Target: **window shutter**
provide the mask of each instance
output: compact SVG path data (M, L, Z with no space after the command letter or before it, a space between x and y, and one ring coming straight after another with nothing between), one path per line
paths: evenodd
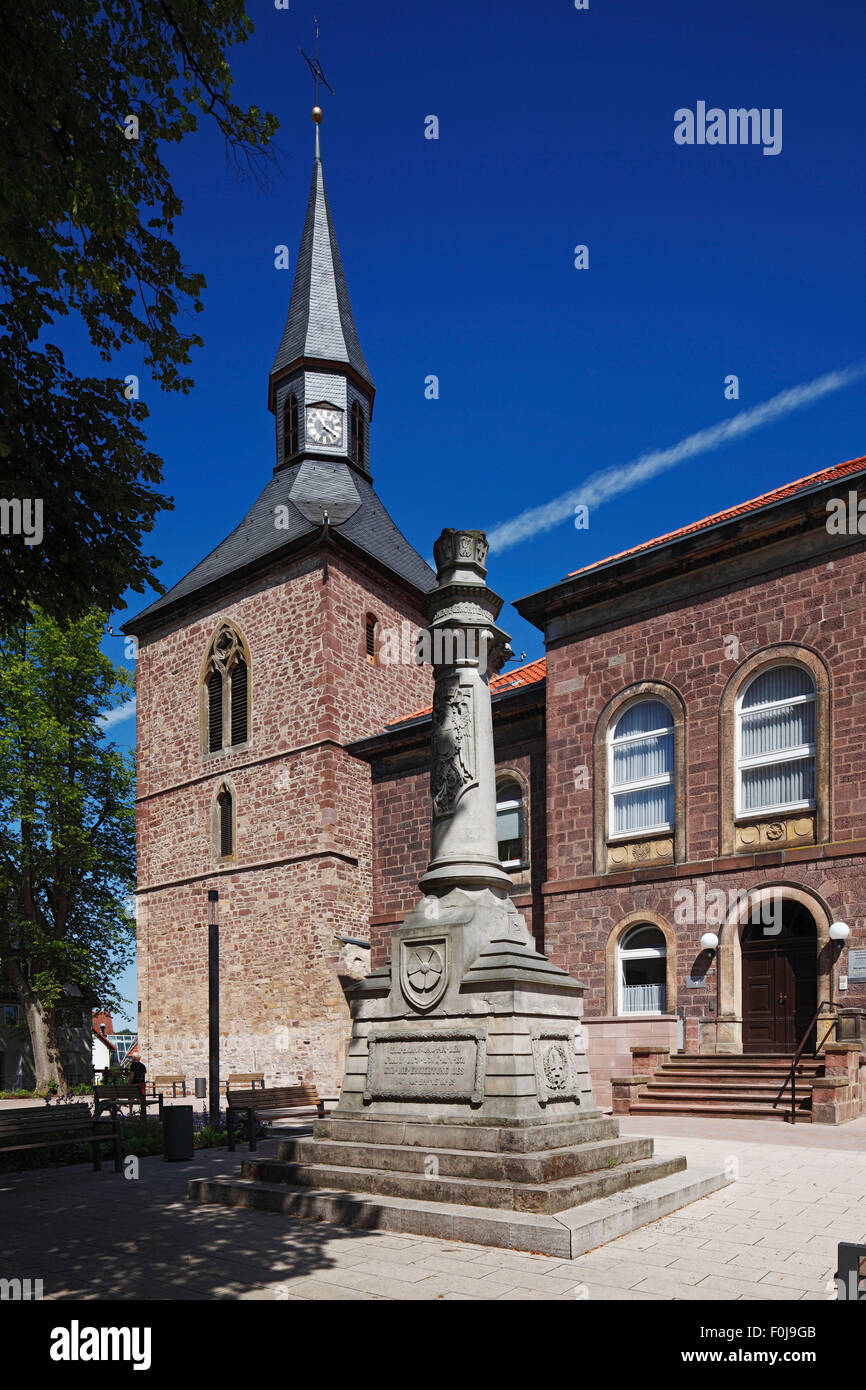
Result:
M242 658L234 666L231 673L231 744L236 745L246 742L248 737L248 669Z
M374 664L375 658L376 618L368 614L366 621L366 654L369 661Z
M354 462L363 465L364 457L364 416L360 405L357 401L353 403L351 414L351 456Z
M283 447L284 463L298 454L299 441L298 420L298 403L294 394L290 394L286 400L283 417Z
M208 679L208 696L209 708L208 713L209 733L208 746L210 751L219 751L222 747L222 712L223 708L222 695L222 677L220 671L213 671Z
M224 857L232 854L232 798L230 793L227 789L223 789L218 798L219 811L220 853Z

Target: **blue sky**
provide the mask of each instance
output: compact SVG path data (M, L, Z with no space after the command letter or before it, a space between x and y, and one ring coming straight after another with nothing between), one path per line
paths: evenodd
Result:
M336 95L323 92L323 163L358 329L377 389L371 438L374 486L408 538L426 556L442 525L494 526L581 486L583 480L732 417L788 388L865 360L863 273L866 10L840 0L732 0L717 8L680 0L592 0L586 12L563 0L528 7L513 0L441 0L434 6L293 0L289 11L251 0L256 35L232 57L238 99L273 110L279 118L280 167L265 190L235 178L217 133L204 129L169 157L183 209L178 236L185 260L208 279L193 391L187 397L159 396L135 352L118 357L117 368L140 375L151 447L165 460L165 488L176 500L149 540L170 586L237 525L273 468L273 422L266 406L267 376L282 330L312 174L312 83L297 48L313 48L313 12L320 16L322 64ZM524 595L592 561L866 450L866 414L862 379L721 449L692 459L591 509L589 529L577 531L569 519L490 558L490 582L506 599ZM674 112L702 101L709 107L782 108L782 151L768 157L759 146L682 146L674 142ZM502 621L528 659L543 654L542 636L505 607ZM290 247L291 270L274 269L274 246ZM439 140L424 139L425 116L439 116ZM134 738L131 718L111 730L120 743ZM573 267L577 244L589 247L589 269ZM424 381L439 376L440 399L425 400ZM728 374L739 377L739 400L723 396ZM120 661L123 641L107 638L105 649ZM130 613L148 600L132 595Z

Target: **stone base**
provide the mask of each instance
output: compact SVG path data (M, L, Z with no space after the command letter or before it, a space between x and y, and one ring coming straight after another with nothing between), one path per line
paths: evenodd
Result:
M330 1117L316 1121L312 1138L283 1141L276 1159L248 1158L239 1180L192 1180L192 1199L248 1206L368 1228L408 1231L571 1257L697 1198L728 1181L721 1172L684 1177L684 1157L656 1158L651 1138L621 1138L616 1120L604 1116L594 1101L581 1019L583 987L539 953L510 900L487 889L475 892L459 889L439 899L428 897L392 935L392 961L351 990L353 1029L340 1103Z
M707 1194L729 1181L721 1170L686 1174L684 1157L654 1158L651 1138L620 1138L617 1121L596 1112L559 1123L508 1122L499 1124L335 1115L315 1123L313 1137L282 1141L276 1158L250 1157L243 1162L240 1179L192 1179L188 1192L193 1200L256 1208L345 1225L431 1235L571 1257Z
M721 1169L695 1169L658 1178L639 1188L604 1196L553 1216L515 1211L332 1190L315 1190L247 1179L201 1178L190 1181L189 1196L194 1201L273 1212L351 1228L427 1236L554 1256L563 1259L574 1258L724 1187L730 1180Z

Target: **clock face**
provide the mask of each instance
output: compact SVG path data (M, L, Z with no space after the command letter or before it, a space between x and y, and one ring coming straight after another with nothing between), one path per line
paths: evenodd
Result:
M306 409L306 432L307 442L325 446L340 446L343 441L343 411L326 406L313 406Z

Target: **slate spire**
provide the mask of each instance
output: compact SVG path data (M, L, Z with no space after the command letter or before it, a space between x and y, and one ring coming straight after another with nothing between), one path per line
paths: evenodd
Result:
M272 387L276 375L283 376L296 362L313 361L347 365L372 391L373 383L357 334L325 184L317 139L317 149L307 210L286 324L271 374Z

